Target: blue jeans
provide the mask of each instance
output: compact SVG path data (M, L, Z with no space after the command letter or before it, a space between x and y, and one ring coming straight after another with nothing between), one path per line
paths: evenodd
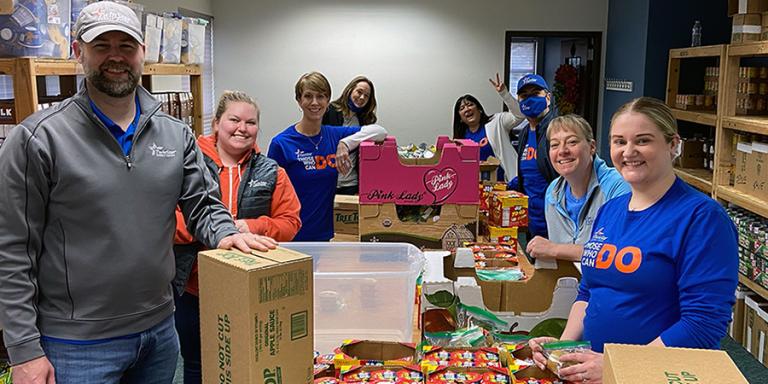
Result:
M174 317L170 316L159 324L131 338L117 339L98 344L86 345L77 345L61 342L41 339L42 346L55 371L56 384L140 384L169 384L173 382L179 350L179 344L174 324Z
M180 296L175 296L175 302L176 308L175 315L176 327L179 337L183 362L183 372L184 384L199 384L202 382L201 369L201 344L200 323L199 300L198 296L185 292Z

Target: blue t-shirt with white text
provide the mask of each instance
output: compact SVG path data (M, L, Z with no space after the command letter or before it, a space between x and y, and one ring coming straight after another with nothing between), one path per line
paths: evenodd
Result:
M476 132L472 132L469 130L466 131L464 137L466 139L471 140L478 144L480 148L479 155L479 160L483 161L487 160L490 156L495 156L492 146L491 146L487 137L485 125L483 123ZM503 168L499 167L497 171L497 180L504 180L504 172Z
M585 244L582 259L582 278L577 299L588 303L584 320L583 340L590 340L593 350L602 352L604 343L647 344L660 337L665 346L716 349L726 332L735 298L734 294L738 279L738 246L736 229L721 206L708 196L694 190L678 178L661 199L651 206L641 211L629 211L628 207L632 194L626 194L607 201L599 211L594 223L591 239Z
M341 139L360 131L360 127L321 126L320 133L312 137L301 135L293 124L273 138L269 147L268 156L276 161L278 165L284 168L296 192L301 204L300 216L302 224L300 229L293 241L327 241L334 237L333 218L333 207L338 175L335 159L338 145Z

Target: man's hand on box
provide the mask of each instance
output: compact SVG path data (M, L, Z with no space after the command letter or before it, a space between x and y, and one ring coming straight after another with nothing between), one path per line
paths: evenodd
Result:
M574 362L578 364L572 366L561 368L559 374L562 379L576 383L602 384L603 362L603 354L591 351L565 354L559 358L561 362Z
M12 382L18 384L55 384L54 368L45 356L42 356L35 359L13 366L12 371Z
M251 233L250 230L249 226L245 220L240 219L234 221L235 225L240 233Z
M230 249L234 248L243 252L248 253L252 250L265 251L275 249L278 244L275 240L269 237L248 233L237 233L223 238L218 245L218 249Z

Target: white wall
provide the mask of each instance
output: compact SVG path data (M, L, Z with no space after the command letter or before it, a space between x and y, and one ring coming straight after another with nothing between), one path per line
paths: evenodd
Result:
M452 131L452 109L456 98L468 92L478 97L488 112L499 112L502 104L488 82L489 77L504 70L505 31L606 31L608 0L552 0L548 1L514 0L477 1L437 0L406 1L402 0L356 1L333 0L319 1L284 0L280 2L254 2L250 0L231 0L212 3L215 20L215 82L217 95L226 89L241 89L257 97L262 107L260 145L265 149L273 135L300 119L300 111L294 99L294 84L301 74L317 69L329 78L336 98L348 81L357 74L364 74L374 81L379 107L380 123L396 136L400 144L430 142L439 134L450 135Z
M145 11L154 12L175 11L179 8L184 8L208 15L212 15L213 11L212 4L212 0L136 0L145 6ZM220 0L218 1L222 2L224 1Z

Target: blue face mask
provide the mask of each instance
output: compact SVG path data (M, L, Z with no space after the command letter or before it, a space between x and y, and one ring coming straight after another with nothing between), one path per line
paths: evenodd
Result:
M530 96L520 102L520 108L522 113L526 116L530 118L538 118L547 107L547 101L545 96Z
M358 113L362 111L364 109L359 107L350 99L348 101L348 106L351 111L355 113Z

